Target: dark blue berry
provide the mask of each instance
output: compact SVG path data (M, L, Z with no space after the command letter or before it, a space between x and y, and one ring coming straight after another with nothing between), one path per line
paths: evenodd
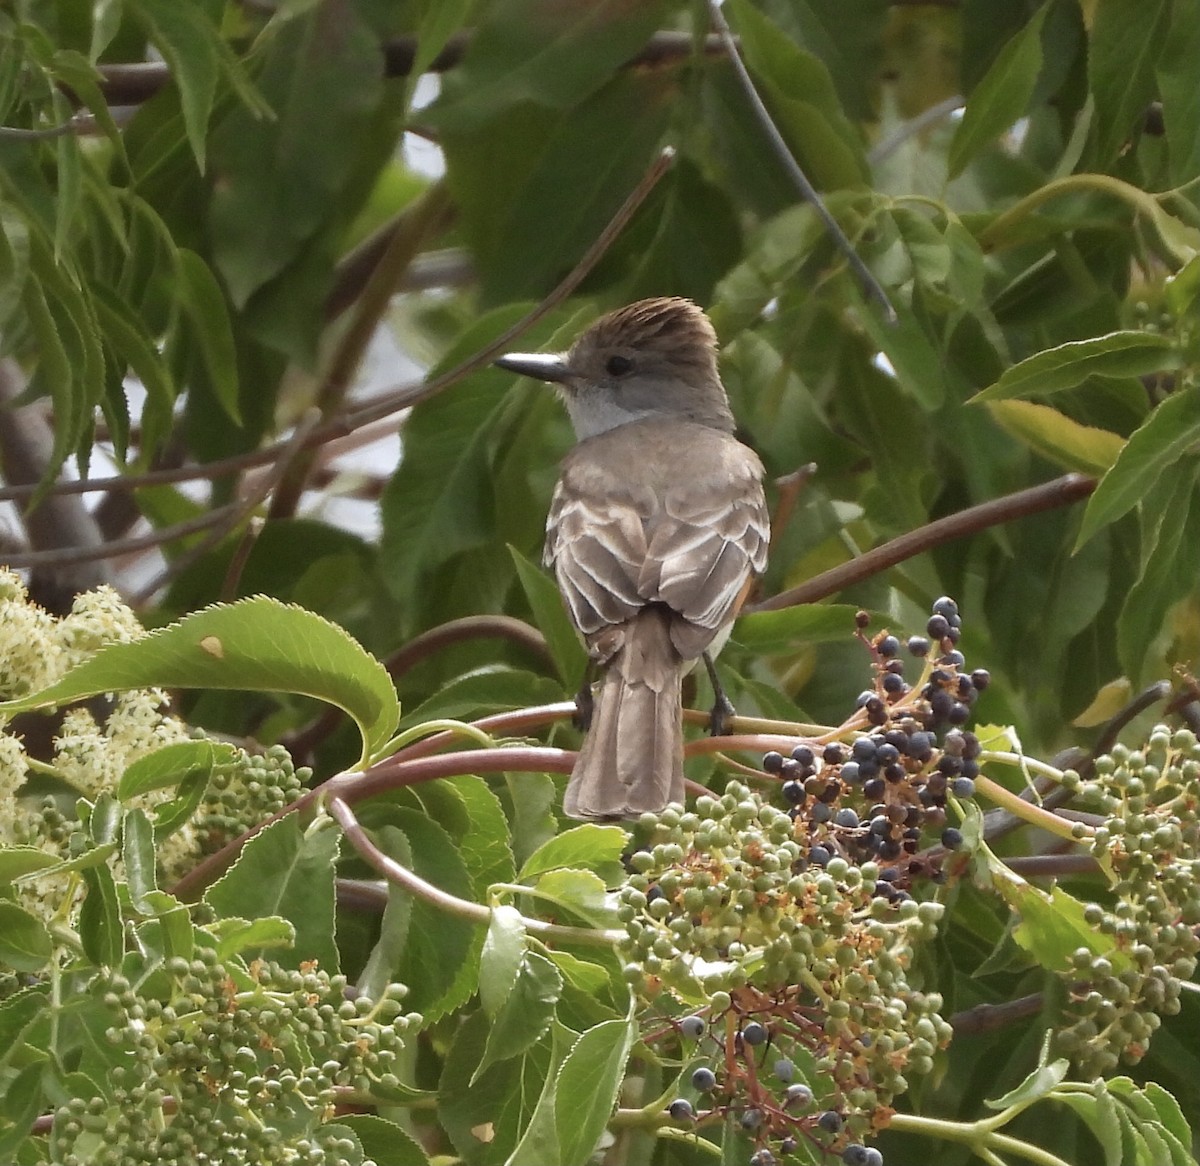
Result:
M703 1036L706 1030L706 1023L699 1015L692 1015L683 1018L680 1022L679 1027L682 1034L689 1039L696 1040Z
M716 1086L716 1077L712 1070L706 1067L699 1067L693 1073L691 1079L692 1086L698 1091L702 1093L711 1091Z
M805 767L812 767L815 763L815 756L814 752L810 746L805 743L794 748L791 755L793 760Z
M768 1032L764 1025L756 1021L751 1021L742 1028L742 1037L747 1044L754 1046L764 1044L768 1038Z
M951 788L955 796L962 798L969 798L974 796L975 790L975 783L970 777L960 777L954 779Z
M783 759L782 754L777 751L769 751L762 757L762 768L765 772L775 774L779 773L783 764Z
M690 1120L695 1118L695 1112L690 1102L686 1099L679 1098L671 1102L668 1108L668 1112L673 1119L678 1120Z
M832 1110L828 1110L821 1113L817 1120L818 1126L827 1133L835 1134L841 1131L843 1124L843 1120L840 1114Z
M941 838L941 842L943 846L950 850L955 850L961 847L963 840L962 832L955 828L949 827L943 831Z
M908 639L906 646L909 652L914 656L920 658L926 656L930 647L930 643L925 637L917 636L913 636Z

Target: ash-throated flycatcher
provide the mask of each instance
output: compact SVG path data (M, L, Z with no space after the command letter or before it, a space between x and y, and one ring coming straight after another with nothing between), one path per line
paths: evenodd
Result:
M684 800L681 679L703 654L710 659L722 646L754 576L765 568L769 528L759 457L733 437L735 424L717 368L715 332L698 306L679 297L642 300L606 315L584 332L566 354L510 354L496 361L500 368L558 384L579 442L563 461L548 520L545 562L553 568L572 619L603 675L587 733L564 797L564 813L575 818L604 820L635 817Z

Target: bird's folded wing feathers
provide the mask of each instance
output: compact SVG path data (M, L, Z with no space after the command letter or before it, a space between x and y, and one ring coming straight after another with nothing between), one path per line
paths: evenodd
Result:
M574 622L585 635L630 618L648 602L664 602L694 627L716 633L732 616L749 577L765 568L769 522L755 455L730 439L732 448L717 474L680 474L661 491L631 488L628 483L596 482L591 467L582 473L565 472L555 492L547 528L546 560L554 569Z

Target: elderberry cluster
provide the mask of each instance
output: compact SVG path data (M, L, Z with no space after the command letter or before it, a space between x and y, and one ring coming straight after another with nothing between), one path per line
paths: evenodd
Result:
M961 727L990 678L984 669L967 672L963 655L957 648L962 623L955 601L944 596L934 603L924 636L909 637L906 651L922 668L921 678L911 686L905 679L900 639L885 630L868 641L863 633L869 619L860 612L859 633L872 652L875 684L858 698L858 725L865 719L868 729L851 741L798 745L788 758L774 751L763 756L763 770L780 781L779 794L796 824L795 836L806 844L808 860L819 867L839 856L852 864L879 863L876 893L892 901L908 898L914 879L941 881L944 852L958 849L964 842L960 830L947 824L946 801L973 797L982 749L977 735Z
M755 1143L758 1166L807 1142L823 1151L847 1153L883 1121L893 1098L908 1089L908 1077L930 1072L935 1052L949 1040L949 1027L939 1014L941 997L916 991L907 980L915 945L936 936L942 904L881 896L875 891L882 871L873 860L854 865L839 856L815 863L801 824L735 781L721 797L701 796L691 813L672 806L645 824L651 837L629 860L634 872L620 893L619 918L627 928L622 950L627 978L650 1007L647 1042L662 1042L664 1056L679 1041L682 1055L699 1062L690 1078L691 1096L681 1097L698 1119L719 1116L736 1119ZM691 1014L678 1019L682 1002L694 1005Z
M299 798L313 772L306 766L297 771L285 746L275 744L259 754L239 749L236 761L232 765L220 766L213 772L205 797L194 819L202 854L214 853L232 839L262 822Z
M1085 921L1113 943L1104 955L1083 946L1073 954L1068 980L1067 1024L1056 1033L1059 1050L1075 1060L1084 1074L1098 1075L1111 1071L1119 1062L1136 1063L1145 1053L1162 1016L1179 1012L1181 983L1193 978L1200 949L1200 750L1195 733L1159 725L1152 731L1144 748L1133 750L1119 744L1095 761L1093 777L1086 781L1069 771L1064 782L1076 790L1083 805L1094 804L1104 816L1103 824L1090 831L1082 823L1076 830L1103 868L1114 876L1110 899L1085 906Z
M327 1125L340 1090L349 1089L379 1097L400 1088L394 1070L406 1030L421 1018L402 1014L403 985L390 985L377 1000L351 996L344 978L306 966L292 971L276 964L219 957L215 948L197 946L193 958L173 957L154 968L137 954L127 956L119 972L101 974L91 982L88 1024L100 1045L92 1078L98 1085L93 1096L77 1096L56 1111L50 1141L51 1159L66 1166L170 1166L208 1162L261 1165L300 1162L323 1166L363 1162L362 1151L344 1127Z

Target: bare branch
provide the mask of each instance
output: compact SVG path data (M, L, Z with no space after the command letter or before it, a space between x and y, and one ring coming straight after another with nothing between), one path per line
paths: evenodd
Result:
M746 611L770 611L816 601L866 579L934 547L1022 517L1072 504L1089 495L1096 487L1096 479L1072 472L1051 481L989 501L934 521L898 537L778 595L746 607Z

